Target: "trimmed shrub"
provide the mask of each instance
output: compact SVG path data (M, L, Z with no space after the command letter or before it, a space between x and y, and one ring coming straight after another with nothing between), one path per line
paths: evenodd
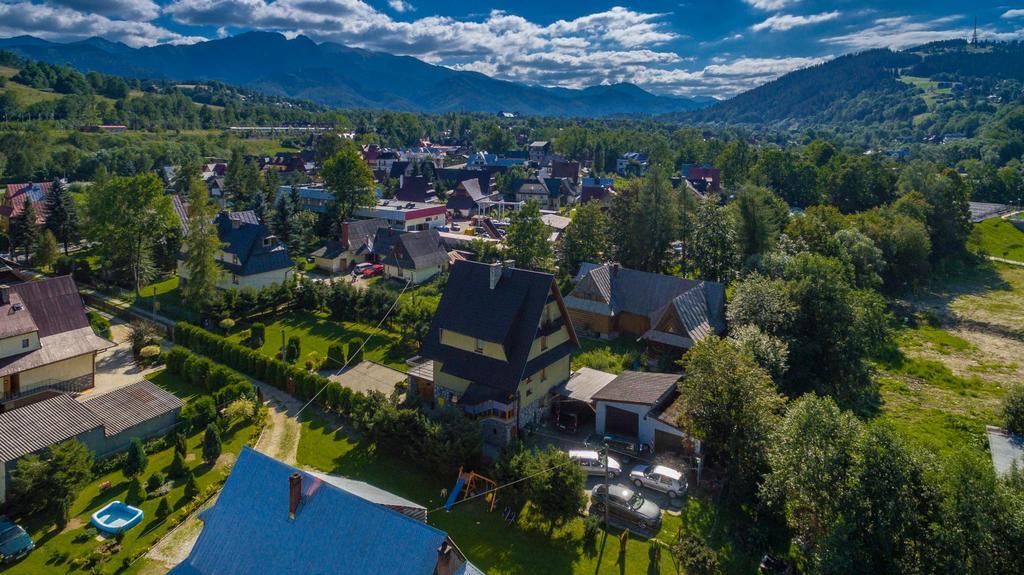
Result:
M290 336L288 339L285 355L285 361L289 363L293 363L297 361L301 354L301 347L300 338L297 336Z
M166 479L161 473L157 472L151 475L150 475L146 482L146 490L151 493L159 489L165 483Z
M347 356L347 344L331 344L328 349L327 356L327 360L324 366L329 369L340 369L345 363Z
M249 345L255 348L262 347L265 341L266 335L266 328L263 323L257 322L258 323L253 323L250 329Z
M236 323L233 319L229 318L223 318L218 324L219 327L226 332L230 332L230 330L234 328Z
M95 334L106 339L110 339L111 335L111 326L109 320L96 311L91 310L87 313L87 317L92 328Z
M212 397L208 396L202 396L192 401L188 402L182 409L180 413L180 417L190 429L197 430L205 427L216 419L217 411L216 406Z

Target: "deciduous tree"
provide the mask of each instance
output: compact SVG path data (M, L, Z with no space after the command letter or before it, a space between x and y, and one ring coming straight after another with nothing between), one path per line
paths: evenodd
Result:
M530 200L521 208L511 215L509 228L505 239L506 255L515 261L516 266L523 269L546 270L550 269L552 264L552 248L548 238L549 233L541 217L539 204L535 200Z
M373 174L361 155L352 146L344 148L324 163L321 173L327 188L334 195L331 209L332 227L338 231L342 222L349 220L357 207L374 205L375 197L373 186Z
M572 219L562 235L561 242L561 269L571 275L575 275L579 270L581 264L585 262L601 263L609 253L608 220L603 210L598 202L589 202L577 208L573 214Z

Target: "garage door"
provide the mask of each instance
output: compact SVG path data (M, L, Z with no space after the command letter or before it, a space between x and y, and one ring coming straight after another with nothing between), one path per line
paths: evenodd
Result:
M678 453L683 451L682 437L660 430L655 430L655 435L654 440L656 453L660 453L669 452Z
M633 437L638 436L639 415L633 412L611 406L606 406L606 411L605 428L606 433L615 434Z

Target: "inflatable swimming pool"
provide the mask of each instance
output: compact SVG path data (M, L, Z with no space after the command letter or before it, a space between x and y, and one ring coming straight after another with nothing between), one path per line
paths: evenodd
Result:
M144 515L142 510L131 506L116 500L109 503L91 516L91 524L101 531L114 534L122 532L127 530L139 523L143 519Z

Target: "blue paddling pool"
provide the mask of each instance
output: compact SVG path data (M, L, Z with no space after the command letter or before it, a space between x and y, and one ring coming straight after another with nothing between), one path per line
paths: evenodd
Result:
M108 533L115 534L125 531L136 525L143 519L144 515L142 510L131 506L116 500L111 502L96 512L91 517L91 524L100 530Z

